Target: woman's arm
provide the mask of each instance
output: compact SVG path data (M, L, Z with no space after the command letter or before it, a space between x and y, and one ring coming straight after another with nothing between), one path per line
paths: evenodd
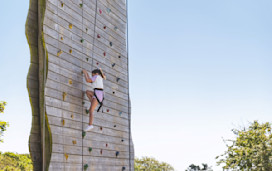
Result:
M84 68L83 71L85 78L86 82L91 83L93 82L91 78L90 78L88 73Z

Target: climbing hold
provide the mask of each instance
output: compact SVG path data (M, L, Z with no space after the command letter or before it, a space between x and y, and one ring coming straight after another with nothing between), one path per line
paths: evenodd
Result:
M82 2L80 5L79 3L80 7L84 7L83 6Z
M84 130L82 133L82 134L83 139L86 135L86 132Z
M87 62L89 58L86 58Z
M107 112L109 112L109 109L107 109Z
M111 47L113 44L112 42L109 43Z
M65 120L63 118L62 123L63 127L65 124Z
M67 160L69 156L68 155L67 153L64 154L66 159Z
M86 114L90 113L89 112L88 108L87 110L86 108Z
M116 157L119 155L119 151L116 151Z
M75 145L77 142L78 141L74 140L71 142Z
M111 11L111 9L109 8L107 8L107 12L110 13Z
M118 28L116 25L114 28L115 32Z
M62 3L61 1L61 7L65 6L64 5L63 1Z
M124 139L120 140L123 142L124 142Z
M61 50L59 50L57 54L57 56L59 56L64 52Z
M106 142L106 147L108 147L108 144Z
M98 34L97 33L97 38L101 38L102 37Z
M61 40L63 40L63 37L61 35Z
M102 10L100 9L99 8L99 13L102 14Z
M101 148L100 153L102 156L103 151Z
M121 56L118 56L118 58L121 58Z
M79 40L81 41L82 44L84 41L84 39Z
M89 150L90 153L92 151L92 147L89 147L88 151Z
M121 79L119 78L115 79L117 80L117 82Z
M72 49L71 50L70 48L69 53L72 53Z
M103 129L101 126L100 128L101 132Z
M112 93L115 94L115 92Z
M123 166L122 169L122 171L123 171L127 168Z
M103 55L106 56L106 52L104 52Z
M112 66L113 68L115 65L115 63L113 63Z
M117 127L115 124L114 127Z
M67 93L66 95L66 92L63 92L63 101L65 101L66 97Z
M71 116L72 120L74 117L73 113Z
M71 79L69 79L68 83L69 81L69 84L72 84L73 83Z
M83 100L82 104L84 105L85 103Z
M106 29L108 27L104 26L103 28Z
M88 30L88 28L86 28L86 33Z
M120 117L122 115L122 111L120 111L119 113Z
M96 64L99 65L98 61Z
M69 24L69 28L72 29L73 25L71 24Z
M87 170L88 166L88 164L85 164L84 166L84 170Z

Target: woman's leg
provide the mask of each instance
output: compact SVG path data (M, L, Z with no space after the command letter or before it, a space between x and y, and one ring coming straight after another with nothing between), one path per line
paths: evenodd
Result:
M98 103L97 99L96 98L92 98L91 103L91 105L89 111L89 115L90 113L89 118L89 125L92 125L93 123L93 113Z
M94 92L89 90L86 90L86 94L90 101L91 102L92 102L92 98L94 94Z

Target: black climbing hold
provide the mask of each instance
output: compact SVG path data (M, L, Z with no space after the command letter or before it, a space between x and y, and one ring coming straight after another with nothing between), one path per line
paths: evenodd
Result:
M127 168L123 166L122 169L122 171L123 171Z
M84 166L84 170L87 170L88 166L88 164L85 164Z
M117 82L121 79L119 78L115 79L117 80Z
M87 62L89 58L86 58Z
M109 43L111 47L113 44L112 42Z
M113 68L115 65L115 63L113 63L112 66Z
M114 28L115 32L118 28L116 25Z
M121 58L121 56L118 56L118 58Z
M86 135L86 132L84 130L82 133L82 134L83 139Z
M81 39L81 43L85 42L84 41L84 39Z
M119 155L119 151L116 151L116 157Z
M86 112L87 115L89 112L89 110L87 108L85 112Z
M86 28L86 33L88 30L88 28Z
M108 144L106 144L106 147L108 147Z
M85 103L83 100L82 104L84 105Z
M115 92L112 93L115 94Z
M100 128L101 132L103 129L101 126Z
M90 153L92 151L92 147L89 147L88 151L89 150Z
M116 127L116 125L113 126Z
M123 142L124 142L124 139L120 140Z

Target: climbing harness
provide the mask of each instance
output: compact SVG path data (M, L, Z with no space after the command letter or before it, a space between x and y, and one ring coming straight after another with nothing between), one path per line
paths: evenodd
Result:
M103 89L99 88L94 88L94 96L97 100L100 105L98 109L97 108L97 112L99 112L101 107L103 106L103 103L104 97L103 95L103 99L100 101L96 94L96 90L103 91Z

